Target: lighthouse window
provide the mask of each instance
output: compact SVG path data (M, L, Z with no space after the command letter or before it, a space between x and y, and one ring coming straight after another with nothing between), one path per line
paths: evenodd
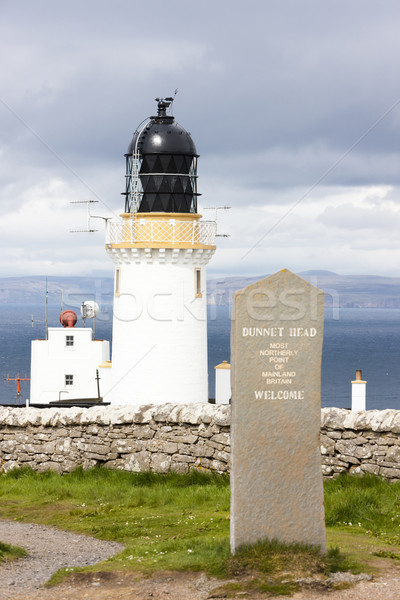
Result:
M115 279L115 296L119 296L120 294L120 287L121 275L120 268L116 268Z
M66 374L65 377L65 386L72 386L73 384L73 378L74 378L73 374Z
M66 347L73 347L74 345L74 336L70 335L67 335L66 338Z
M198 297L202 297L201 288L201 269L197 268L195 270L195 296Z

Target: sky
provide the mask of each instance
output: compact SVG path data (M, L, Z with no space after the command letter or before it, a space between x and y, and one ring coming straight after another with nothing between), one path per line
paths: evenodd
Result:
M125 151L138 124L156 111L155 97L171 95L178 89L173 108L175 119L192 134L199 156L200 211L207 220L216 216L209 207L231 206L218 212L218 232L231 236L217 238L217 251L208 267L208 277L267 274L286 267L292 271L327 270L342 274L400 275L400 82L398 60L400 53L400 3L396 0L337 0L333 1L309 0L203 0L197 4L185 1L89 0L0 0L0 244L1 248L0 277L34 275L112 276L114 266L104 251L104 221L98 218L89 222L95 233L70 233L87 229L87 204L72 204L96 200L89 208L94 216L119 216L124 204Z

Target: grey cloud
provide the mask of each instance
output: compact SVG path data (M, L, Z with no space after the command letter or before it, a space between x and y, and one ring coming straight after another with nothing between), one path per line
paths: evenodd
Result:
M47 0L13 2L5 0L0 7L0 51L3 57L0 96L15 112L16 116L0 103L0 206L8 212L15 203L23 203L27 192L41 182L54 178L64 179L74 199L89 199L93 192L105 202L104 208L118 212L123 203L120 194L124 186L124 153L136 125L155 111L154 97L179 91L174 109L178 121L192 133L201 156L199 185L205 204L230 204L236 209L278 204L289 207L323 178L302 202L303 207L317 195L323 204L331 186L400 185L399 165L400 103L344 157L353 144L400 99L398 71L400 6L396 0L386 0L385 5L359 0L328 3L317 0L250 0L245 5L237 0L204 0L189 11L187 0L137 2L100 0L72 1L62 4ZM342 230L339 212L325 212L326 225L337 223Z
M334 227L342 229L347 229L355 232L362 229L384 231L387 237L391 232L397 236L400 226L400 213L395 213L386 207L385 209L360 207L350 203L346 203L336 207L332 206L326 207L322 214L318 217L318 221L329 227Z

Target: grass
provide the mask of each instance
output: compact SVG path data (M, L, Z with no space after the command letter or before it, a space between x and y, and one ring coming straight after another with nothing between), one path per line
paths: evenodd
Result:
M6 560L12 560L26 556L27 553L25 549L4 543L0 541L0 563Z
M345 475L325 483L325 500L326 522L328 527L358 531L371 536L376 537L389 544L400 545L400 482L391 483L375 476L369 475L358 477Z
M291 594L297 587L296 579L312 575L318 581L337 570L371 571L384 562L393 564L400 554L400 492L400 484L391 484L373 476L355 477L342 476L325 484L325 495L328 542L332 547L324 557L314 548L295 544L285 545L273 540L240 549L233 557L229 552L229 529L230 491L228 477L194 471L185 475L172 474L134 473L95 468L88 471L80 469L63 476L51 472L36 473L28 469L19 469L0 476L0 517L52 525L125 544L125 551L101 564L101 570L126 570L150 573L156 570L201 570L218 577L235 579L223 591L229 595L238 594L237 586L243 591L256 590L271 594ZM82 569L63 569L51 581L56 583L67 574ZM85 568L94 572L99 566Z

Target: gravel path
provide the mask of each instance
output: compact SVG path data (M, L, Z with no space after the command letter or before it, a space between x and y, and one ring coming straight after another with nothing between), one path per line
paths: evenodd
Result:
M0 541L22 547L28 551L29 555L25 558L10 562L5 562L0 565L0 600L7 600L18 596L30 594L42 586L56 570L63 567L82 566L94 564L102 561L123 550L123 545L113 542L108 542L85 536L55 529L50 527L11 521L0 520Z

